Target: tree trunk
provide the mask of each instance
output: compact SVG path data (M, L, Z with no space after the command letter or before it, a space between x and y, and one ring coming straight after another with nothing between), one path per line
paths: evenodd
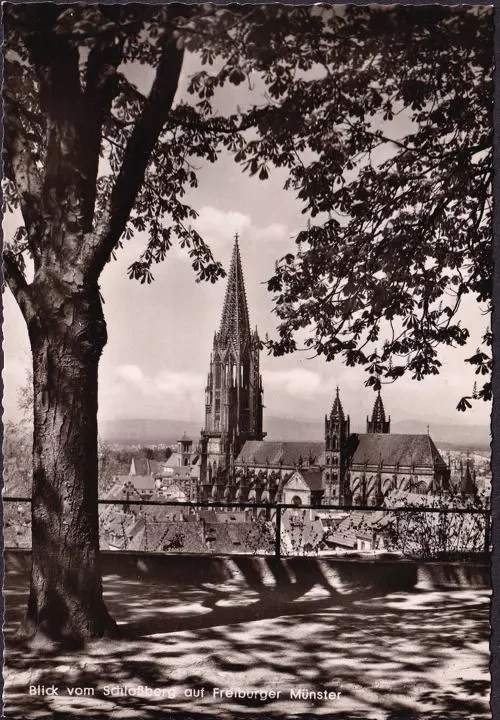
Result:
M32 512L32 566L30 592L26 618L20 632L31 637L40 634L64 645L80 645L90 638L116 634L116 627L103 602L99 555L97 428L98 362L106 340L106 330L97 287L90 292L55 290L53 286L38 289L40 312L29 328L33 359L34 395L34 426Z

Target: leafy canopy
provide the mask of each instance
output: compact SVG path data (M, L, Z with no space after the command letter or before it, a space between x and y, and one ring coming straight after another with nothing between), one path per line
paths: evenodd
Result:
M488 8L400 7L391 10L349 6L341 9L317 8L308 11L308 20L301 29L282 24L278 33L269 22L264 34L250 27L240 43L237 70L225 68L217 74L202 71L193 79L192 88L205 98L233 72L242 81L257 71L264 79L267 101L243 114L239 128L253 132L253 138L242 144L235 157L249 173L265 180L272 166L288 168L286 186L301 200L308 224L296 237L297 249L280 260L268 284L279 320L279 338L268 345L276 356L296 350L305 335L304 345L329 360L340 356L348 366L364 365L374 390L407 374L418 380L440 370L439 347L466 345L470 331L460 323L460 307L468 294L490 311L492 282L491 232L492 132L492 14ZM458 404L460 410L470 406L470 398L491 399L491 331L486 327L481 347L467 361L486 382Z
M340 356L348 366L364 365L374 388L408 374L415 379L440 372L439 346L465 346L470 333L459 321L460 305L468 293L489 310L491 297L492 19L490 9L428 6L399 8L258 6L34 5L6 5L5 133L6 207L20 203L25 222L7 247L8 266L22 272L24 255L31 254L37 270L41 265L44 214L36 207L53 186L54 128L57 124L58 73L62 59L73 64L72 85L64 85L74 100L76 137L80 140L80 176L88 181L80 217L86 240L93 249L91 265L96 276L121 243L139 230L148 234L147 248L129 270L130 277L150 283L154 264L163 260L175 239L188 250L198 279L214 280L225 273L199 234L188 225L197 212L185 197L197 184L197 162L214 162L222 152L231 152L243 171L265 180L274 167L287 169L286 188L296 194L306 218L295 249L279 261L269 283L279 321L278 339L268 343L275 355L294 351L305 334L305 345L329 360ZM486 381L474 396L490 399L491 333L485 330L483 347L467 360ZM191 77L188 97L173 100L184 52L197 53L201 69ZM244 107L223 116L217 109L218 91L228 83L246 88ZM151 68L151 89L147 94L132 82L137 67ZM35 179L23 186L19 158L26 158ZM461 409L471 404L463 397Z

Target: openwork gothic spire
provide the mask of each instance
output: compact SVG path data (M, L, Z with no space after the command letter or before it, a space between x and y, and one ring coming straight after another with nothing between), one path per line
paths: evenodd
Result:
M245 290L243 273L238 242L238 234L236 234L224 301L220 327L220 336L222 341L232 341L236 347L241 347L246 340L250 338L250 328L248 308Z

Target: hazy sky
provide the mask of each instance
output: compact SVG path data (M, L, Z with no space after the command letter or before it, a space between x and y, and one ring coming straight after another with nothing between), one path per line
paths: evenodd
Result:
M107 266L100 281L109 338L100 366L99 418L172 418L202 422L205 384L214 331L218 328L226 280L215 285L196 283L187 255L174 246L164 263L155 268L155 282L149 286L127 279L126 270L145 245L145 238L138 237L127 243L116 261ZM305 224L300 205L291 192L282 190L285 175L275 170L265 182L243 176L230 158L224 158L214 165L200 169L200 186L190 197L200 217L193 223L228 270L235 232L239 233L251 323L258 326L261 337L274 332L276 324L271 297L264 284L272 274L275 260L294 247L292 238ZM344 368L340 362L328 363L302 353L275 359L263 352L260 359L264 386L265 415L317 420L330 410L336 385L340 385L345 411L350 413L354 428L360 428L374 401L373 391L363 386L367 375L363 369ZM473 353L489 321L472 300L462 310L463 323L472 331L467 348L441 351L442 374L419 382L404 379L383 389L384 404L394 420L417 419L430 423L452 422L464 425L489 422L490 407L478 402L469 413L458 413L455 406L462 395L470 393L474 379L473 369L462 361ZM26 328L9 290L4 293L5 417L18 418L17 393L31 361ZM221 104L240 102L239 90L229 90L221 98ZM187 62L179 93L180 98L193 63ZM6 237L12 230L12 218L5 223Z

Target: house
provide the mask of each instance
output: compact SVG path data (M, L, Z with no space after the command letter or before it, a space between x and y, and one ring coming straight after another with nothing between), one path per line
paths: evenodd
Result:
M331 529L325 536L323 543L324 547L336 551L370 551L378 549L384 549L385 546L382 533L379 532L379 523L385 514L381 511L369 512L352 511L340 521L336 527Z

